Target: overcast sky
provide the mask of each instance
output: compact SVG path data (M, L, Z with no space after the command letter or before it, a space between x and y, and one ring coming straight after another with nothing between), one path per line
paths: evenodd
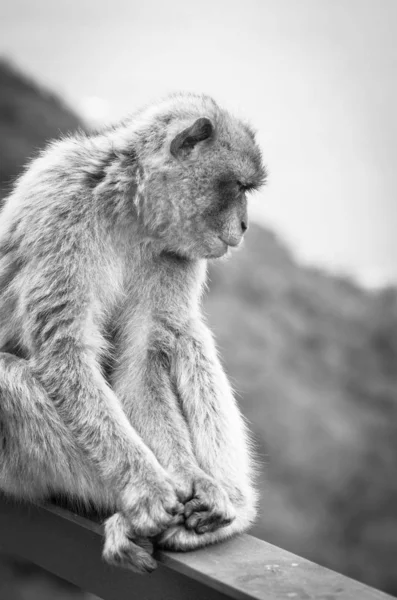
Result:
M187 0L111 0L11 0L0 4L0 52L53 89L88 118L113 120L166 93L180 89L205 92L236 113L248 119L256 128L270 174L268 187L251 203L254 216L280 233L302 259L334 269L355 274L363 282L375 285L397 279L397 0L203 0L194 3Z

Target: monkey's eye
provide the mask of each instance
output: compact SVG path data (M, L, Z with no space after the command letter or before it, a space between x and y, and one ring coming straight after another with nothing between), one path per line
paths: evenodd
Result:
M237 185L240 191L244 193L248 193L255 190L256 189L256 185L252 183L249 183L243 184L241 181L237 180Z

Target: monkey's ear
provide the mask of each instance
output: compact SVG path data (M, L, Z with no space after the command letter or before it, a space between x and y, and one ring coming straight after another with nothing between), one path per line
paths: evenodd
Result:
M170 150L172 155L176 157L187 154L199 142L210 138L213 132L213 125L210 119L206 117L202 117L197 119L192 125L175 136L171 143Z

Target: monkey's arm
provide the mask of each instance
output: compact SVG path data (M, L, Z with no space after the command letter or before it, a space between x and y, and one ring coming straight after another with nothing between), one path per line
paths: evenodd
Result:
M212 476L226 491L236 511L236 517L230 525L202 535L197 535L180 527L171 529L164 533L160 541L163 546L172 549L192 549L227 538L236 533L246 530L255 518L256 512L256 495L251 481L252 469L247 432L242 416L237 406L229 383L218 358L211 333L203 323L196 321L191 326L190 333L179 337L176 349L173 374L184 414L187 421L196 458L201 468Z
M190 334L179 338L176 349L174 375L183 410L189 426L195 455L201 468L223 484L227 491L232 502L237 505L245 501L249 502L253 499L251 482L252 466L247 429L235 399L229 382L220 362L211 332L199 319L191 325Z
M183 415L170 379L169 370L169 360L165 352L160 350L141 348L132 340L128 343L125 335L128 328L128 322L124 321L123 344L118 344L117 365L111 375L111 387L119 398L130 421L144 442L152 451L161 465L175 478L182 480L185 474L199 468L194 455L187 425ZM186 489L186 495L190 495L190 491Z
M181 500L189 503L197 514L197 518L187 518L185 526L198 531L216 529L232 521L234 517L234 511L224 490L216 483L212 477L200 468L194 454L191 435L178 395L175 384L171 377L171 366L175 341L173 332L158 323L146 336L144 315L139 320L139 327L134 327L127 310L122 319L123 329L118 340L117 365L111 376L111 385L122 402L126 413L134 427L162 465L171 476Z

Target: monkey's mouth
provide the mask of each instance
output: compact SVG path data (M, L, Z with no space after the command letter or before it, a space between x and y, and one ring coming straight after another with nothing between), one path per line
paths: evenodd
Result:
M218 236L220 241L228 247L238 247L241 243L243 239L243 237L242 236L238 238L234 237L230 237L226 239L224 237Z
M230 244L219 236L219 240L220 240L222 244L222 248L226 251L228 248Z
M226 255L229 249L229 245L223 240L218 236L218 240L222 243L221 244L217 243L216 248L211 249L211 251L206 254L205 258L209 259L213 259L220 258L225 255Z

